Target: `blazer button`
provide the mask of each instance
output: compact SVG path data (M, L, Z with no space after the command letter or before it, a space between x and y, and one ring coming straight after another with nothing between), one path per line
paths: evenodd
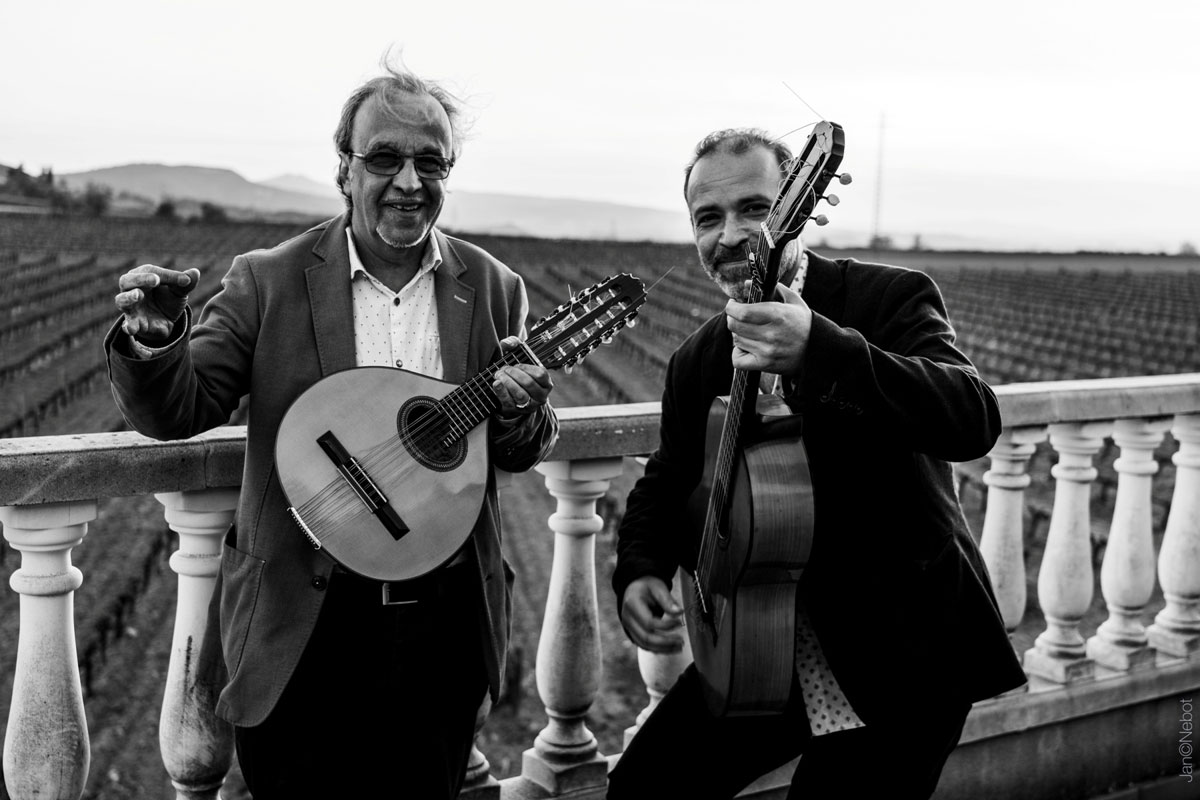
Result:
M315 590L322 591L327 587L327 579L320 575L312 577L311 584Z

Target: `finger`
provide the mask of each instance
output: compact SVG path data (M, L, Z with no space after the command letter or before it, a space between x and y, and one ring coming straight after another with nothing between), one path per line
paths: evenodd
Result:
M552 380L548 371L543 366L532 364L515 364L500 369L511 378L527 393L537 401L544 402L553 386Z
M668 587L664 584L655 582L650 585L651 596L658 605L666 614L678 617L684 611L678 603Z
M144 295L142 289L135 288L117 294L114 299L117 307L123 312L129 312L142 302Z
M541 405L547 402L552 385L547 372L543 368L530 365L516 365L498 369L495 378L508 392L517 406L522 408L529 404Z
M776 298L780 302L792 305L797 305L802 303L801 295L782 283L776 285Z
M531 396L506 372L502 370L496 372L493 383L493 389L501 400L502 405L507 404L509 408L523 409L528 408L532 403Z
M152 288L161 285L180 288L193 287L198 280L199 272L196 268L183 272L150 264L143 264L123 274L119 279L119 284L123 290L137 287L146 288Z
M498 372L492 383L492 388L500 403L502 412L510 413L515 409L517 401L513 397L511 383L501 379L501 377Z
M627 607L642 628L649 634L653 634L677 630L682 622L682 609L676 604L668 591L660 591L666 588L660 585L651 585L627 600Z
M630 628L631 637L640 648L653 652L662 653L678 652L682 649L683 637L678 633L660 633L641 628Z
M518 336L508 336L501 340L499 344L502 352L507 352L519 348L521 340Z
M683 646L683 637L678 635L668 636L657 634L649 634L644 637L642 641L638 643L641 648L651 652L663 654L676 653L681 651Z
M151 289L157 287L161 282L161 277L155 273L146 271L138 271L142 269L140 268L125 273L118 278L118 285L121 290L129 290L137 288L146 289Z
M130 336L134 336L141 332L141 318L126 314L122 321L122 330Z
M645 623L632 608L627 605L622 614L622 620L631 639L641 648L655 652L678 652L682 647L682 638L679 634L659 633L649 629Z
M175 273L172 280L168 280L164 278L164 282L176 296L185 297L198 285L200 274L198 268L193 268L181 273Z

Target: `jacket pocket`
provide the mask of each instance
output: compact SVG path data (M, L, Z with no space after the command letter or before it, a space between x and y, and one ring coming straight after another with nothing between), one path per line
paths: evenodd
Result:
M227 537L221 565L223 587L220 608L220 625L222 633L222 646L231 682L237 674L241 665L262 582L262 575L266 562L233 546Z

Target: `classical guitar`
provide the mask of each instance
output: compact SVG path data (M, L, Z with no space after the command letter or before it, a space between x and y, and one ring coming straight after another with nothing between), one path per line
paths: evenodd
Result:
M802 439L802 419L773 394L759 394L760 372L735 369L729 396L715 398L709 413L702 480L689 501L689 524L702 533L692 592L685 592L687 630L709 710L716 716L772 714L782 710L789 697L794 665L796 591L811 549L815 515L808 462ZM753 276L748 303L773 298L784 246L799 235L841 161L845 139L839 125L822 120L814 129L801 152L790 164L754 249L748 253Z
M391 367L359 367L335 373L315 383L293 402L280 424L275 451L276 467L295 522L314 547L323 549L348 570L370 578L389 581L415 578L447 562L465 542L481 511L489 476L487 425L481 424L501 406L491 387L496 369L505 364L539 363L549 369L570 368L634 319L647 294L640 279L621 273L583 290L534 325L520 348L507 352L474 377L459 386Z

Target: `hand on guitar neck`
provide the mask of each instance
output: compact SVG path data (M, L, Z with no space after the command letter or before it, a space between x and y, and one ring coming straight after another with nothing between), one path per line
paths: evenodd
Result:
M657 653L678 653L684 645L683 620L684 610L675 600L665 582L655 576L644 576L632 582L624 593L621 614L621 621L626 631L635 644L646 650Z
M801 296L781 283L775 287L777 300L754 303L743 303L729 299L725 309L727 326L733 335L733 366L738 369L784 375L798 374L803 363L812 324L812 312Z
M499 414L511 418L530 414L546 403L554 385L547 369L538 363L528 363L520 362L499 367L495 373L492 384L492 388L500 402ZM509 336L499 342L502 353L514 353L518 359L523 346L519 337Z

